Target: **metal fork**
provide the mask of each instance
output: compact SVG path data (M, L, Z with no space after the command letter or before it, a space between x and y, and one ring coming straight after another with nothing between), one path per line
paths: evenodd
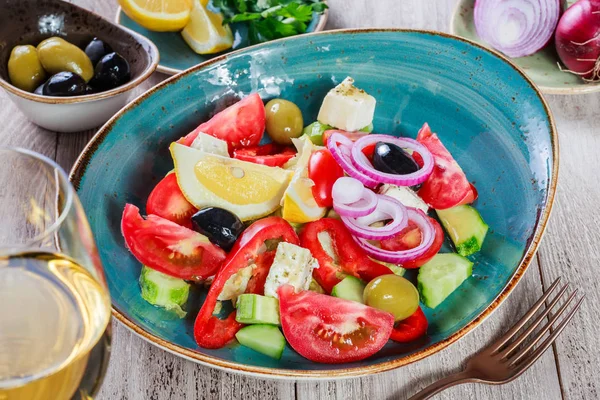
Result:
M517 378L531 366L553 343L571 320L583 301L584 295L580 298L557 326L553 328L553 326L564 313L575 298L577 290L572 293L554 315L550 314L551 310L565 295L568 285L564 285L543 311L534 319L536 312L545 304L560 282L559 277L524 316L507 332L494 342L469 359L463 371L452 375L435 382L407 400L424 400L452 386L467 383L504 384ZM548 322L538 331L534 333L535 329L543 322L548 317ZM535 347L549 330L551 332L540 345ZM533 321L523 332L518 333L529 321Z

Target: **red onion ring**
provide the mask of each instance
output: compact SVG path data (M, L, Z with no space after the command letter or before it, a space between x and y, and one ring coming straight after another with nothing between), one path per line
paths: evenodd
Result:
M533 54L545 46L552 37L559 19L561 0L521 0L517 1L503 0L476 0L474 8L474 22L478 36L496 49L511 57L521 57Z
M372 257L380 261L398 264L409 261L421 256L430 248L434 241L435 235L435 228L431 223L426 215L420 210L411 207L407 207L408 219L416 224L421 231L422 237L420 245L412 249L403 251L392 251L384 250L373 245L363 238L355 237L353 238L365 252Z
M408 210L402 203L388 196L377 195L378 202L376 210L370 214L359 219L343 216L341 216L341 219L352 234L359 238L370 240L382 240L390 238L394 236L407 226L408 222ZM392 219L392 223L379 227L369 226L375 222Z
M354 218L359 217L363 217L372 214L376 210L378 203L377 195L371 191L363 187L364 191L361 198L356 202L347 205L339 203L334 200L333 204L333 208L337 214L338 214L342 217L350 217Z
M420 143L413 139L407 138L400 138L388 135L375 134L371 134L357 140L352 147L352 155L351 159L355 167L362 173L368 177L380 183L384 183L393 184L399 186L414 186L423 183L429 176L433 170L434 164L434 160L432 155L428 149ZM392 143L402 148L411 150L419 154L423 161L423 165L418 171L408 174L401 175L382 172L375 169L367 157L361 150L367 146L378 142Z
M376 188L380 183L357 170L352 163L350 154L353 143L350 139L339 133L333 133L329 138L327 144L328 149L336 161L348 175L358 180L366 186L370 188Z

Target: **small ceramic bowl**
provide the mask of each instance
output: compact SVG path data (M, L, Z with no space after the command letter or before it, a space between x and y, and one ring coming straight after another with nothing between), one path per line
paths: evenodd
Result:
M0 86L5 89L8 96L31 121L40 126L50 130L62 132L74 132L98 127L126 104L133 89L150 76L158 65L159 57L157 48L150 40L128 29L116 25L87 10L67 2L58 0L0 0ZM10 83L7 64L13 47L17 45L28 44L36 45L43 40L53 36L59 36L80 47L84 45L96 36L110 44L113 49L124 57L130 63L132 78L128 83L111 90L89 95L69 97L53 97L37 95L17 88Z

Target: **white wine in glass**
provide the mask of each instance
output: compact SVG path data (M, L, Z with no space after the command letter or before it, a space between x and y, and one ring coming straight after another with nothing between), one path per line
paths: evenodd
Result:
M46 400L91 399L98 390L107 366L110 348L110 300L97 250L86 218L75 192L63 170L52 161L38 154L21 149L0 148L0 239L0 400Z

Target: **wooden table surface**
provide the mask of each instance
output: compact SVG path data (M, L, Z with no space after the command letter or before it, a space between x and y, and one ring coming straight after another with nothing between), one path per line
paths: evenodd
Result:
M157 348L136 336L121 324L114 322L114 344L109 368L98 400L193 399L404 399L426 385L460 368L464 360L506 329L531 306L541 293L556 277L561 276L586 293L587 300L573 321L555 344L532 368L516 381L503 386L463 385L448 390L436 398L443 399L587 399L600 399L599 367L600 363L600 344L598 327L595 323L600 315L600 286L596 278L600 275L600 188L597 175L600 147L600 93L580 96L546 96L556 119L560 138L560 173L557 198L547 231L537 256L520 283L505 303L475 331L447 349L415 364L393 371L359 379L313 382L276 381L257 379L224 372L187 361ZM331 11L327 29L351 27L396 27L429 29L447 31L455 0L329 0ZM2 91L0 98L0 145L22 146L44 154L56 160L68 171L94 131L88 131L76 134L59 134L41 129L28 122ZM79 4L112 20L115 13L117 0L73 0ZM167 76L157 73L138 89L138 94L163 80Z

